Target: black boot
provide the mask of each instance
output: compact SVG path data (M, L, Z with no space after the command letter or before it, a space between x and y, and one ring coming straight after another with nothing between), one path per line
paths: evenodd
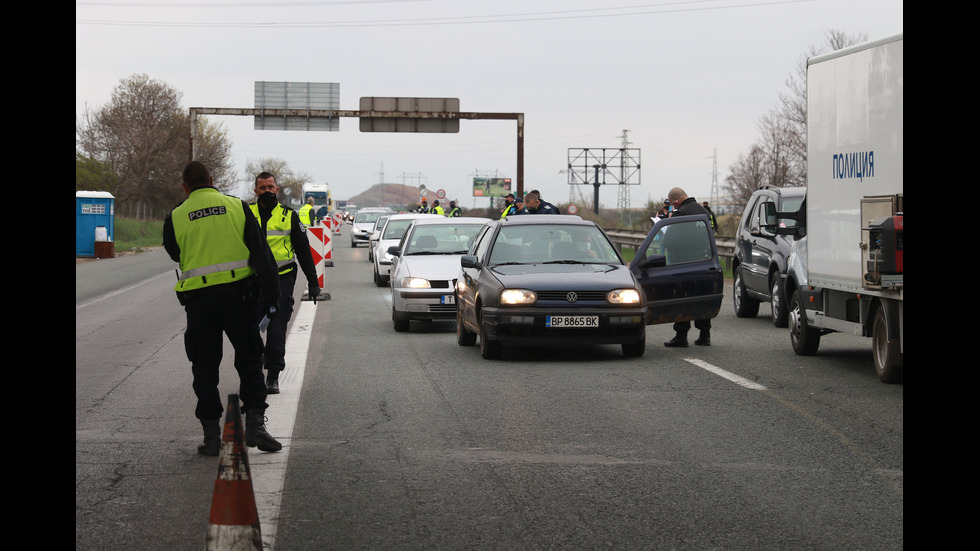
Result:
M279 376L279 371L270 369L268 372L266 381L267 389L267 394L279 394L280 392L278 376Z
M672 340L665 342L663 346L670 347L688 347L688 342L686 334L677 333Z
M264 410L258 411L250 411L246 413L246 422L245 433L246 445L250 447L258 447L259 450L269 452L280 451L283 446L266 431Z
M705 346L710 346L710 333L707 331L701 331L699 338L694 341L694 345Z
M204 434L204 442L198 446L198 451L199 455L215 456L219 455L222 441L222 428L220 424L220 419L200 419Z

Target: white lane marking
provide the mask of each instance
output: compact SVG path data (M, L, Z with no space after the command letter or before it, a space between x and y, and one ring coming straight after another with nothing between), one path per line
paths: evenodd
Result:
M79 310L83 308L99 302L106 299L119 295L146 284L162 277L171 275L170 271L149 278L100 296L92 298L86 302L76 305L76 310Z
M285 361L286 369L280 373L280 394L269 395L266 426L269 433L283 444L281 452L267 453L249 447L249 463L264 550L273 550L274 546L286 468L305 370L316 308L312 301L300 301L293 318L292 325L287 337Z
M717 367L701 360L690 358L683 358L688 362L731 381L744 387L755 390L766 390L765 386L761 385Z

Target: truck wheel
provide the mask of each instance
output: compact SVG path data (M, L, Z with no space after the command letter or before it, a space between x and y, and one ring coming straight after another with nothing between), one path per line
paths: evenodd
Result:
M878 307L875 313L872 328L873 358L876 371L880 381L886 383L901 383L903 378L903 355L900 350L900 342L896 339L889 343L887 332L887 322L884 307Z
M788 324L788 309L785 300L783 300L780 285L780 276L778 272L774 272L770 278L770 300L772 315L772 319L775 327L786 328Z
M456 327L457 341L460 346L472 346L475 344L477 335L466 328L463 322L461 313L457 304Z
M759 301L748 296L745 289L741 266L736 268L734 273L733 292L735 313L737 317L744 318L756 317L759 309Z
M791 342L795 353L799 355L814 355L819 347L820 335L819 330L811 328L807 325L806 318L804 314L799 289L793 295L788 308L788 324L790 331Z

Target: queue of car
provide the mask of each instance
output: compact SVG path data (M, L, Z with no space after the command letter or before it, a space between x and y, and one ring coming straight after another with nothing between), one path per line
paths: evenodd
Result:
M709 219L704 215L669 218L657 221L629 265L603 230L594 222L572 215L521 215L499 220L466 217L448 218L436 215L389 214L374 246L374 279L379 288L388 285L392 294L392 318L394 331L409 331L412 322L455 319L459 346L473 346L479 341L481 355L488 360L502 357L505 347L585 345L619 345L626 357L642 357L646 348L646 325L716 317L721 307L724 280Z

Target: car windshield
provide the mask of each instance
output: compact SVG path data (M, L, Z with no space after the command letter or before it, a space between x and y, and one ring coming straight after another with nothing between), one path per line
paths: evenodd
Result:
M397 220L391 219L385 226L381 239L389 240L390 239L401 239L405 232L411 224L413 220L409 219L403 220Z
M658 230L645 253L645 258L655 255L664 255L667 261L667 265L671 265L710 260L714 257L711 245L712 235L711 231L703 220L695 220L688 222L681 222L665 225Z
M471 241L482 227L483 223L462 223L458 224L431 224L417 225L413 231L403 253L406 256L414 255L463 254L467 252Z
M536 225L503 227L491 250L489 264L568 263L575 264L610 263L623 264L613 246L597 226L583 225Z
M384 216L384 212L359 212L355 218L355 223L375 223L379 217Z

